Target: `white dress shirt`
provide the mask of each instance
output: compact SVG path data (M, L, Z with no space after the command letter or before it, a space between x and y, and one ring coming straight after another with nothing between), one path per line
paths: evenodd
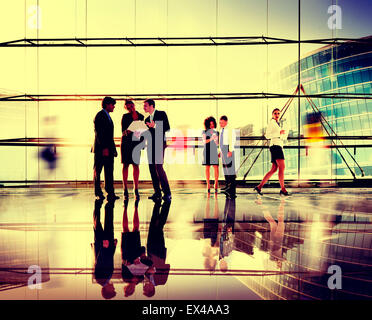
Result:
M284 140L286 140L288 135L288 130L286 130L285 129L280 127L280 125L275 119L271 119L269 123L268 124L265 136L268 139L270 139L270 146L277 145L283 147ZM279 132L284 129L285 131L284 135Z
M236 132L234 129L230 129L228 125L227 125L223 128L221 128L220 133L220 146L227 145L229 146L229 150L232 151L234 151L235 146L236 142Z

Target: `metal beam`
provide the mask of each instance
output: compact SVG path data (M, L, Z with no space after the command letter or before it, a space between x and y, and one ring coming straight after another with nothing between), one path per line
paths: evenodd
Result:
M247 36L225 37L148 37L137 38L133 37L126 37L78 38L27 38L2 42L0 43L0 47L129 47L140 47L144 46L148 47L167 46L229 46L264 45L283 44L298 44L299 40L280 38L268 37L262 36ZM305 43L329 45L337 45L347 43L351 43L361 45L372 45L372 38L324 38L322 39L315 39L301 40L301 43Z

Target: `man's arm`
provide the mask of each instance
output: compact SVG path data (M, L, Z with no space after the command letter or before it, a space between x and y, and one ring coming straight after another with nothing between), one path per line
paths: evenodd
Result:
M165 133L170 130L170 126L166 112L163 111L163 127L164 133Z
M109 154L110 142L107 136L107 132L105 129L104 120L102 116L102 114L98 114L95 119L94 122L95 129L97 142L99 146L102 151L102 155L104 156L108 156Z

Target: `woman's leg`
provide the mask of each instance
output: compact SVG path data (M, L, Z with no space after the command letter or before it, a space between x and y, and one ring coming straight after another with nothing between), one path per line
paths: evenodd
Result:
M139 230L139 226L140 222L139 221L138 208L138 204L135 204L134 210L133 223L133 231L137 231Z
M207 185L207 189L210 189L210 166L208 165L205 166L206 170L205 168L206 179Z
M123 168L122 172L123 178L123 186L124 190L127 190L128 178L128 169L129 165L125 164L123 164Z
M219 169L218 165L215 165L213 166L214 170L214 178L215 180L214 187L216 191L218 188L219 171Z
M139 166L135 164L131 165L133 166L133 174L134 186L137 191L139 184Z
M124 204L123 221L122 225L123 227L123 232L129 232L128 220L127 209L128 203L126 203Z
M272 167L266 174L261 182L257 187L260 189L262 189L262 188L265 184L277 170L278 169L278 165L276 163L272 163Z
M284 191L286 191L284 184L284 176L285 164L284 159L278 159L276 160L279 171L278 170L278 175L281 188Z

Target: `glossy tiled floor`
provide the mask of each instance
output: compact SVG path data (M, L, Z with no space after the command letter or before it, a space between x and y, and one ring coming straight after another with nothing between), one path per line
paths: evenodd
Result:
M0 193L0 299L171 299L372 299L372 190L365 189L292 189L294 195L287 199L280 198L276 189L268 189L264 196L258 197L248 189L238 189L238 199L228 200L222 195L208 197L203 189L174 189L172 203L159 205L146 198L152 190L142 189L138 208L131 197L126 209L122 198L112 205L106 201L102 203L94 200L92 189L38 188L1 188ZM133 244L134 237L122 236L138 228L140 242L155 267L130 283L123 274L122 259ZM341 268L341 289L330 289L328 284L340 283L328 274L328 268L334 264ZM36 270L41 270L41 284L39 289L34 287L37 276ZM109 248L101 248L106 238Z

